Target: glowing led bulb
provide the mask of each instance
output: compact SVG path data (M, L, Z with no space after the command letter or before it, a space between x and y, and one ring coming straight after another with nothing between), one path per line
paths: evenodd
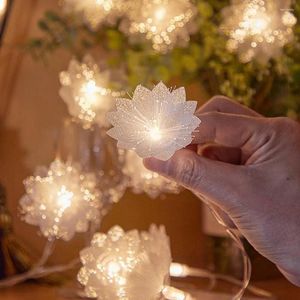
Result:
M90 222L99 222L101 205L99 192L96 188L96 179L94 175L82 173L80 167L70 163L66 163L56 160L50 165L49 169L43 168L39 168L37 174L28 178L24 182L26 193L19 202L21 206L25 221L30 224L39 226L41 231L44 236L50 239L55 238L61 238L67 241L71 239L76 232L86 232Z
M255 59L265 64L269 59L278 57L282 51L282 48L294 38L292 28L296 23L296 18L289 10L292 1L272 1L252 0L236 1L232 0L232 4L223 10L224 21L221 27L224 32L229 38L227 43L227 47L229 51L237 53L241 61L245 63Z
M74 194L66 189L67 188L63 185L59 191L57 193L57 199L58 205L62 208L60 209L64 210L69 207L70 207L72 202L71 203Z
M83 84L81 88L82 95L82 99L85 103L80 104L83 106L85 105L87 109L90 108L90 109L97 108L97 107L101 102L101 100L106 101L100 96L104 96L108 94L108 91L104 88L98 87L96 84L95 80L88 80L88 82Z
M95 95L98 91L98 87L97 89L96 82L93 80L89 80L88 82L84 84L82 88L82 92L86 94L87 97L95 96Z
M250 28L253 28L254 33L260 33L264 31L267 27L268 26L268 22L267 19L260 17L262 18L254 18L249 25Z
M118 99L116 103L117 111L108 113L107 118L114 127L107 132L112 137L118 140L118 147L125 149L133 149L141 158L150 157L155 157L162 160L167 160L178 150L185 147L191 143L192 139L192 133L200 123L200 119L193 115L197 105L197 101L186 101L185 89L181 88L174 90L170 90L162 83L160 83L151 91L139 85L134 92L132 100L124 99Z
M120 264L114 261L110 261L112 262L109 262L107 268L109 276L114 277L121 271L121 268Z
M166 15L167 11L166 11L165 7L162 7L158 8L155 12L155 18L160 21L161 20L163 20Z
M162 134L160 129L156 126L153 126L155 127L149 129L149 134L152 140L157 141L158 141L162 138Z
M188 267L185 265L177 263L172 263L170 266L170 276L175 277L186 277L188 274Z

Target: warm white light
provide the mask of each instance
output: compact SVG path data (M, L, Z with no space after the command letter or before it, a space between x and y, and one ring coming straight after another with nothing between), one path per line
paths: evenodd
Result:
M223 30L229 37L227 45L228 50L232 52L237 52L242 62L248 62L255 59L265 64L271 58L275 58L280 55L283 47L293 39L293 32L292 28L296 23L296 18L289 10L292 1L271 1L255 0L233 1L229 7L224 8L223 12L224 20L222 27Z
M157 9L155 13L155 18L158 20L163 20L166 15L166 13L167 13L165 8L164 7L160 7L162 8Z
M188 267L185 265L177 263L172 263L170 266L170 276L175 277L186 277L188 274Z
M283 13L282 20L283 24L289 27L293 27L297 23L297 19L290 11L286 11Z
M45 168L39 168L35 176L28 177L24 182L26 193L20 201L21 208L26 222L30 224L39 226L41 233L49 239L60 238L68 241L74 236L75 232L87 232L90 222L99 222L101 205L99 192L96 188L96 179L94 175L82 173L81 168L77 165L69 163L64 163L56 159L50 166L49 169Z
M128 184L132 191L137 194L146 193L150 198L155 198L166 193L170 193L177 194L180 192L180 188L175 182L168 179L160 175L145 168L143 163L143 159L138 156L134 151L128 150L125 154L125 161L123 169L123 172L126 177L128 177Z
M156 127L154 127L149 130L149 134L152 140L157 141L158 141L162 138L162 134L159 128L155 126Z
M171 261L171 257L169 239L163 226L159 227L152 225L148 232L139 232L136 230L125 232L118 226L113 227L107 234L98 233L94 235L91 246L81 251L80 256L83 265L78 274L78 280L85 288L85 296L101 299L117 300L124 299L136 300L147 299L157 299L161 294L165 286L165 283L169 281L169 268Z
M110 262L109 262L107 267L109 276L113 277L117 275L121 270L121 267L119 263L112 261Z
M83 124L83 126L88 128L95 124L102 126L107 126L106 113L113 108L115 102L114 97L122 95L122 93L113 91L109 88L110 80L110 74L108 71L100 72L100 69L91 56L86 55L81 63L74 59L70 61L68 70L60 73L60 81L62 86L60 90L60 95L67 105L69 110L69 113Z
M73 195L73 193L67 190L65 186L63 185L59 191L57 193L57 200L58 204L61 208L63 210L71 206Z
M95 95L98 91L98 89L95 81L93 80L89 80L88 82L84 84L82 88L82 92L86 94L87 97L95 96Z
M80 104L87 109L97 109L97 105L99 106L102 99L101 96L106 96L109 92L107 89L103 88L97 86L95 80L88 80L87 82L83 84L81 90L82 94L82 98L81 101L85 102Z
M120 29L130 36L134 36L134 39L138 38L150 40L154 50L161 52L166 52L174 47L175 45L183 47L187 44L190 38L190 34L194 32L193 19L197 11L193 3L189 0L142 0L138 1L132 1L131 7L128 11L128 20L122 21Z
M118 110L107 114L108 119L114 127L107 132L109 135L118 140L118 147L125 149L133 149L141 158L151 157L155 157L162 160L167 160L178 150L185 147L191 143L192 139L192 132L199 126L200 120L194 114L197 105L197 101L186 101L185 89L181 88L174 90L170 90L161 82L151 91L139 85L134 92L132 100L124 99L118 99L116 105Z
M5 11L7 4L7 0L0 0L0 18Z
M250 22L249 22L248 26L251 28L253 28L253 32L256 33L260 33L266 29L268 25L268 21L264 18L255 18Z
M173 300L192 300L192 298L184 292L175 288L167 286L163 288L162 293L166 299Z

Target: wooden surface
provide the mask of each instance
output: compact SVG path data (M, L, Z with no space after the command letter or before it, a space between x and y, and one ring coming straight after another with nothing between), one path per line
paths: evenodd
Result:
M0 290L0 299L3 300L61 300L66 299L59 295L62 288L57 287L53 287L45 285L31 284L24 284L16 287L5 289ZM300 289L292 285L285 280L281 279L277 279L275 280L271 280L260 282L255 283L255 285L267 290L271 292L275 295L277 300L296 300L300 299ZM148 300L146 299L140 299L143 300ZM204 298L200 300L205 300Z

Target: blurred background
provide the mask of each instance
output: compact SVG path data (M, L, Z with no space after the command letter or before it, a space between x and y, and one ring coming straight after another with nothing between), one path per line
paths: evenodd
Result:
M230 1L180 1L176 2L182 12L189 2L188 20L183 19L178 36L170 32L170 41L160 41L157 37L138 32L130 31L129 21L135 16L130 16L123 22L123 17L117 14L113 19L99 20L91 13L83 13L83 8L77 10L67 3L73 1L33 0L0 1L6 4L1 21L0 60L0 180L7 192L7 206L13 218L14 232L32 252L33 256L38 257L46 241L36 227L25 223L20 215L19 200L24 193L23 180L34 173L36 167L42 165L48 166L54 159L60 143L61 132L65 120L70 117L68 107L59 94L61 86L59 73L67 69L72 58L82 60L85 54L91 54L98 65L105 70L121 72L116 81L123 91L131 93L139 83L149 87L162 80L170 86L186 86L188 100L197 100L200 105L216 94L224 94L269 116L286 115L297 120L300 109L299 91L300 87L300 27L296 20L300 13L300 3L283 0L280 7L277 0L264 13L269 16L266 24L256 20L255 29L258 35L268 26L279 28L273 42L249 41L232 27L240 24ZM171 239L172 254L175 261L240 276L242 267L237 249L203 207L201 201L188 191L183 191L178 194L165 194L155 200L143 193L138 195L128 189L122 198L103 219L101 230L105 232L116 223L127 229L147 229L151 223L164 224ZM70 242L59 241L50 263L63 263L78 255L84 244L84 234L77 234ZM247 246L254 263L254 278L261 279L280 276L273 266ZM286 22L278 17L278 12L285 14Z
M59 72L66 69L73 54L60 48L54 55L49 56L46 63L34 60L28 52L24 52L24 46L30 38L41 34L36 22L43 17L46 10L52 10L57 12L59 8L56 1L21 1L16 0L13 4L9 22L8 22L1 50L1 118L0 181L6 187L9 209L13 216L15 231L33 251L39 254L45 242L44 238L39 236L37 227L28 225L22 221L20 217L19 200L24 193L23 179L33 174L36 166L47 165L54 159L60 131L64 120L68 115L67 107L58 94L60 87ZM184 262L200 264L203 260L203 247L201 227L201 202L189 192L185 191L178 195L169 195L162 199L151 199L144 195L135 195L128 191L122 200L114 206L103 222L102 230L107 231L111 226L118 224L127 229L137 228L142 229L147 229L151 223L165 224L172 239L173 256ZM60 242L52 259L56 262L65 262L71 257L75 257L83 246L83 239L79 234L70 243ZM200 99L204 96L199 94L196 88L189 91L188 99Z

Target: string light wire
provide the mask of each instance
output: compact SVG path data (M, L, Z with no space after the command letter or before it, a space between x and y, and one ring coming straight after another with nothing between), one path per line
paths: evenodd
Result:
M212 213L215 218L220 225L224 227L224 228L228 234L236 244L240 251L242 256L244 269L243 272L243 278L240 290L238 292L233 298L233 300L241 300L250 283L252 268L250 259L246 251L243 243L240 237L236 232L236 230L232 229L228 226L227 226L220 215L205 197L201 196L201 198L206 205L208 206Z

